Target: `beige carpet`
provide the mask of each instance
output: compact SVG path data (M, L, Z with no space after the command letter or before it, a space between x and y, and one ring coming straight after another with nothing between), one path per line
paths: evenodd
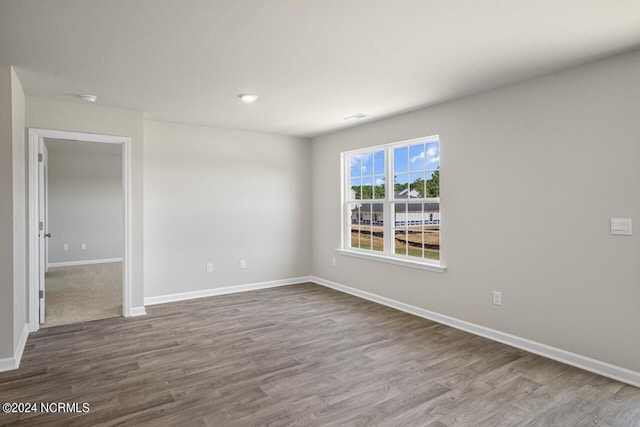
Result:
M122 315L122 262L63 267L51 267L45 277L46 300L45 305L45 322L41 327L47 327L120 316Z

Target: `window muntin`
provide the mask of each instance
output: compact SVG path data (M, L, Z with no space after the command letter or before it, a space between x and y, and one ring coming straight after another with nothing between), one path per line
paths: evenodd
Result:
M362 152L348 155L349 173L350 191L348 196L350 200L372 200L385 198L385 152L380 150L373 152Z
M359 203L357 204L350 204L349 210L351 215L350 230L350 247L375 251L384 251L384 231L383 204L379 203Z
M438 263L440 259L440 145L438 135L414 140L343 153L346 165L345 228L344 248L416 260L422 260L426 263Z
M398 255L423 258L435 260L439 260L439 250L440 246L439 229L439 203L393 203L394 221L394 237L395 243L394 252Z

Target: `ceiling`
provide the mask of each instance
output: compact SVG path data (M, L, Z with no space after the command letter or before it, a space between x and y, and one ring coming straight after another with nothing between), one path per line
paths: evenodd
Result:
M149 118L263 132L310 137L501 86L640 47L640 2L629 0L189 0L0 0L0 63L13 65L28 95L80 101L76 95L87 92L99 96L97 104L143 111ZM242 104L236 96L241 93L258 93L259 99L253 104ZM362 112L366 118L342 120Z

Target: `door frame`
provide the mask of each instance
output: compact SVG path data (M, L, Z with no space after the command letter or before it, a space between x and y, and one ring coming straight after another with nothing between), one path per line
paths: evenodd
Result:
M39 258L38 217L39 201L38 178L38 145L40 140L44 138L50 138L103 143L118 144L122 146L122 170L124 231L123 264L123 316L128 317L132 316L132 259L131 202L131 138L127 137L33 128L28 128L28 135L28 231L29 245L28 268L29 290L29 328L31 333L39 329Z
M38 159L37 169L38 171L38 221L42 220L42 229L40 229L40 224L38 224L38 245L39 243L38 254L39 258L38 263L38 289L42 294L41 303L39 300L39 323L42 324L46 319L45 313L46 299L46 293L44 280L46 272L48 271L48 253L49 239L47 238L48 228L48 148L41 137L38 141L38 153L42 154L42 159Z

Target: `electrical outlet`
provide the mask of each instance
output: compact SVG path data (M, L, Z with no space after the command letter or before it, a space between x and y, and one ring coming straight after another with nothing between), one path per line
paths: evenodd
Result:
M86 243L82 243L81 245L81 249L84 250L86 250L87 246Z
M240 263L240 268L242 269L246 268L246 261L243 259L241 259L239 265Z
M336 267L337 263L336 262L336 258L332 258L331 261L331 263L332 267Z
M69 249L69 244L63 244L63 249L64 251L68 251Z
M211 273L213 270L213 264L212 262L208 262L207 264L206 262L206 271L207 273Z
M493 304L496 305L501 306L502 304L502 292L497 291L493 291Z

